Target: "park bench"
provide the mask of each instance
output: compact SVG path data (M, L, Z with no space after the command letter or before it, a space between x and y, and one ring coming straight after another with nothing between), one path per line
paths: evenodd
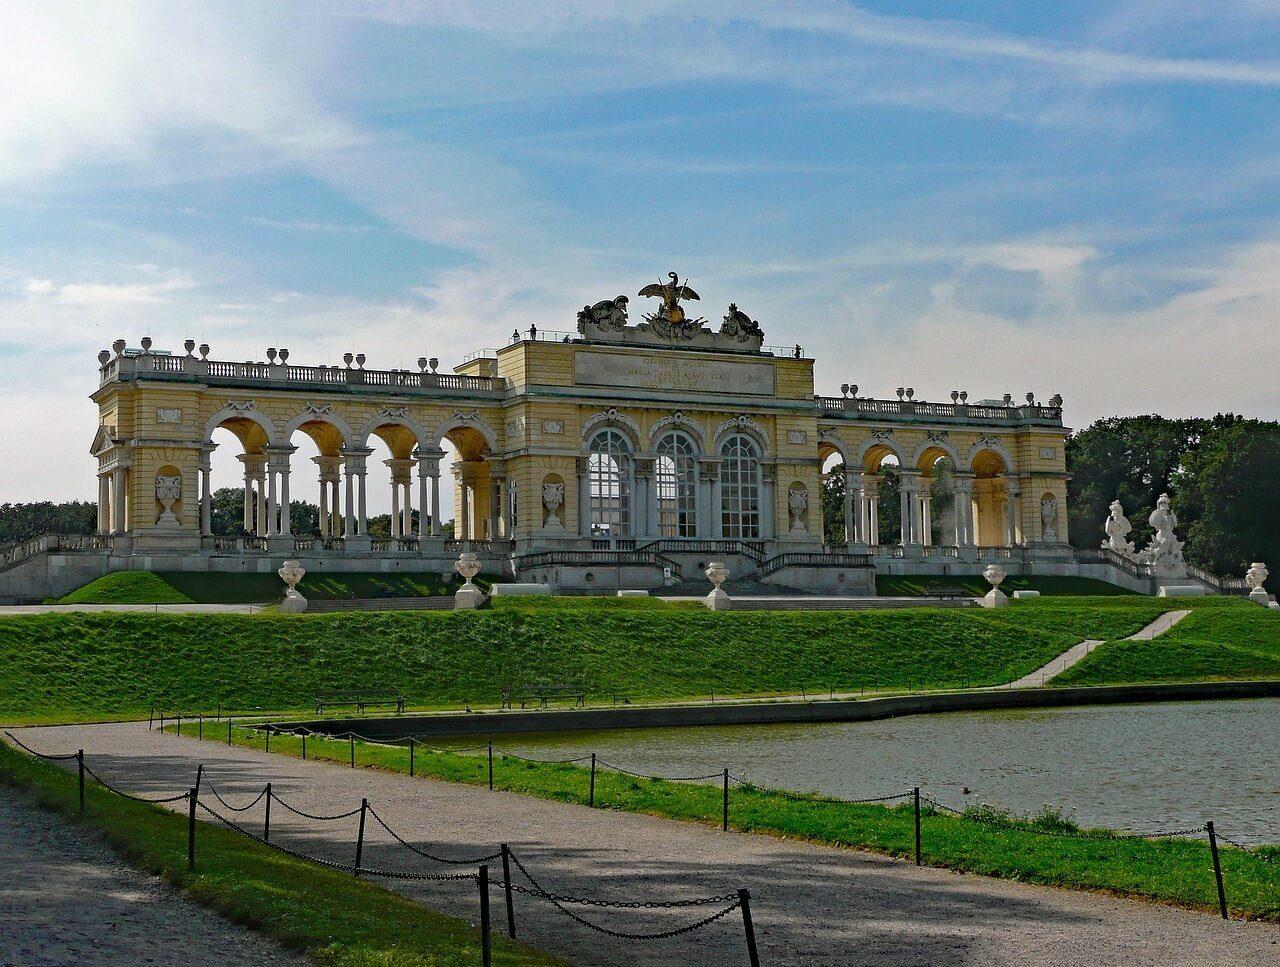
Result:
M395 706L397 714L403 713L405 703L403 695L396 689L384 689L380 690L365 689L361 690L336 690L315 693L315 710L317 714L322 714L326 708L355 707L358 713L363 713L366 708L374 706Z
M956 599L967 598L972 596L969 592L962 588L958 587L937 587L928 589L928 596L936 598L951 599Z
M575 705L580 707L585 705L585 688L579 684L542 684L522 686L514 689L509 687L502 689L502 708L511 709L513 700L519 702L520 708L524 709L529 701L537 700L540 706L545 708L551 700L571 697L575 699Z

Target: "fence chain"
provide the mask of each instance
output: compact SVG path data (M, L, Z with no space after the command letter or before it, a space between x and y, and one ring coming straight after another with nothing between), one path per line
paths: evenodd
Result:
M233 812L243 812L250 809L266 796L267 792L266 787L250 802L246 805L238 807L232 805L225 800L220 794L215 786L211 783L206 781L205 785L223 807Z
M55 755L40 753L28 746L10 732L5 730L5 735L18 746L32 755L42 760L51 761L68 760L77 758L78 753L74 753Z
M126 799L145 804L165 804L187 799L189 795L188 791L169 797L152 798L131 794L117 788L106 781L90 768L86 762L84 768L85 772L92 777L102 786L114 794Z
M823 796L819 794L807 794L760 786L746 779L730 775L730 779L745 789L754 790L758 792L776 795L789 800L800 802L839 804L871 804L911 798L913 793L907 792L876 797L871 797L856 799Z
M392 836L399 844L428 860L445 864L462 865L475 865L502 857L501 851L473 858L463 859L454 859L438 856L421 849L405 840L387 824L371 805L367 811L388 834Z
M528 757L494 747L494 752L506 757L512 758L526 762L548 764L565 764L589 760L591 758L590 754L570 758L556 759L545 759Z
M922 796L920 800L946 813L996 828L1054 838L1079 839L1094 841L1101 841L1131 839L1157 839L1189 836L1204 833L1206 827L1200 826L1182 829L1147 832L1137 832L1122 830L1105 830L1100 833L1081 831L1060 831L1040 829L1032 826L1003 822L986 818L968 811L955 809L930 797Z
M302 817L319 821L334 821L344 819L356 815L362 810L358 807L347 812L334 815L323 815L307 813L290 805L273 792L272 796L275 802L282 806L287 810Z
M1219 831L1215 830L1216 838L1220 841L1225 842L1263 862L1271 864L1280 863L1280 854L1274 855L1270 855L1262 853L1251 847L1225 836Z
M688 776L666 776L646 774L632 771L613 764L601 759L597 759L597 764L613 771L638 778L665 781L700 781L712 779L720 779L724 773L718 772L704 775Z

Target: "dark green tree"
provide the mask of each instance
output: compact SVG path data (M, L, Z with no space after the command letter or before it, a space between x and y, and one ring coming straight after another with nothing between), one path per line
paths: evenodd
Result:
M1066 448L1067 469L1071 476L1068 487L1070 541L1077 547L1097 547L1103 539L1103 527L1112 501L1119 498L1135 528L1130 538L1143 545L1149 540L1151 531L1146 522L1160 494L1175 492L1175 481L1183 470L1184 455L1194 450L1212 423L1203 419L1171 420L1155 415L1103 419L1069 437Z
M1198 447L1188 456L1173 493L1173 506L1185 535L1187 560L1219 574L1241 576L1253 560L1267 562L1274 572L1269 584L1275 585L1280 567L1280 423L1247 421L1229 415L1216 418Z
M823 535L826 544L842 544L845 539L844 512L845 476L844 465L837 464L824 476L822 493Z
M878 536L880 545L895 545L901 543L901 506L900 497L901 491L899 469L896 465L882 464L878 472Z
M954 466L950 458L944 456L938 459L932 467L932 482L930 488L931 541L936 545L955 545L956 539L954 489Z
M228 487L215 490L211 498L211 528L214 535L234 537L246 536L243 525L244 507L244 487ZM303 500L292 499L290 503L290 524L293 535L300 537L315 537L319 535L319 510L317 505Z
M71 534L91 534L97 529L97 503L74 501L57 503L43 501L28 503L5 503L0 506L0 544L25 540L46 533Z

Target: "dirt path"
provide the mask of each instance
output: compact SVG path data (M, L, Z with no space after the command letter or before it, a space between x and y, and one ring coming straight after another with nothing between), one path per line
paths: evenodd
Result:
M75 826L27 801L19 792L0 785L0 965L118 965L122 967L144 964L187 965L303 965L311 962L284 951L269 940L225 920L212 911L187 900L160 879L128 868L96 832Z
M1100 896L956 874L863 854L647 817L552 802L477 788L279 756L147 731L145 723L24 729L17 735L37 748L58 753L84 747L91 763L104 777L138 793L173 794L191 786L198 761L205 764L208 781L234 804L246 803L269 779L278 795L308 811L338 813L355 807L364 795L401 836L455 856L486 852L499 842L509 842L547 889L569 894L640 900L688 898L751 889L763 964L1002 965L1240 964L1252 966L1280 961L1280 930L1273 925L1222 921L1210 915ZM745 962L741 922L735 915L692 935L643 945L605 937L573 923L543 902L517 898L519 936L581 964L684 964L716 967ZM277 806L272 813L272 839L344 863L354 860L355 819L326 824L298 820ZM395 881L390 885L447 912L474 919L477 902L471 891L448 885ZM370 821L365 865L439 870L413 858ZM640 916L593 910L587 915L620 930L659 929L692 921L688 911ZM262 822L260 806L242 815L255 828ZM494 904L498 927L504 926L501 900Z

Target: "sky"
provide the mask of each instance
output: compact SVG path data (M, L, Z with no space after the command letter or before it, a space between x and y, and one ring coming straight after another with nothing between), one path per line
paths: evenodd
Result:
M689 278L714 323L731 300L763 325L767 343L805 346L822 394L854 382L862 395L893 398L896 386L913 386L919 399L1063 394L1070 426L1117 414L1211 415L1219 410L1280 419L1280 0L866 3L630 0L240 3L6 1L0 37L0 502L94 497L95 355L117 338L178 350L186 337L212 344L212 359L264 359L267 346L290 348L292 363L336 363L346 351L367 353L369 368L415 367L418 356L438 356L446 370L472 350L501 345L513 328L571 330L581 305L637 289L671 270ZM233 446L219 447L214 484L235 484ZM374 480L370 508L390 503ZM294 495L317 499L299 480Z

